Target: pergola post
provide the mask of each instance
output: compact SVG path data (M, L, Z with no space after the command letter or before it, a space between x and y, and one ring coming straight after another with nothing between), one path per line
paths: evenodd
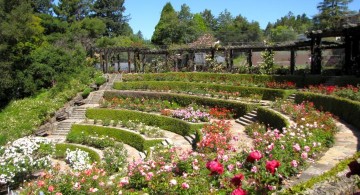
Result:
M230 66L232 70L233 68L233 63L234 65L233 61L234 55L234 50L232 49L230 49L229 57L230 59Z
M351 38L346 32L345 39L345 60L344 69L343 67L344 71L345 74L349 74L351 71L351 48L352 50L351 45Z
M290 74L293 75L295 70L295 65L296 61L295 56L295 49L293 48L291 48L290 55Z
M251 68L253 64L252 61L252 50L250 50L252 49L248 50L248 55L247 59L249 66L249 68Z
M130 51L127 51L128 59L128 73L131 73L131 58Z
M321 42L321 37L317 36L312 36L311 39L311 74L321 74L321 63L322 59Z

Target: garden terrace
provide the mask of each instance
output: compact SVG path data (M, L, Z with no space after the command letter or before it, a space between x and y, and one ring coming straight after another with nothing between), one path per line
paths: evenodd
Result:
M194 82L212 83L221 84L228 84L244 86L264 86L268 82L290 82L294 83L296 87L304 87L310 85L318 85L326 82L331 77L321 76L313 76L311 75L303 76L267 75L245 74L226 74L228 73L221 74L217 73L195 72L170 72L168 73L163 73L141 74L124 74L122 79L124 82L133 81L171 81ZM336 79L335 84L345 83L349 83L344 81L341 79ZM345 81L352 81L356 80L355 77L350 77ZM360 81L357 82L360 83Z
M137 133L122 129L106 127L97 126L89 125L73 125L71 130L67 137L67 140L71 142L76 143L82 144L81 136L89 136L89 135L93 136L98 135L103 136L107 136L113 138L118 142L122 142L131 146L138 150L143 152L155 145L160 143L164 140L162 139L146 139L141 135Z
M257 87L242 87L236 86L215 84L199 83L190 82L168 81L140 81L136 82L118 82L114 84L114 89L121 90L132 90L136 89L147 90L159 90L166 91L170 90L178 92L191 92L197 94L211 94L212 90L217 95L224 93L236 93L237 96L242 97L246 97L259 96L259 99L268 100L274 100L277 98L285 98L289 95L293 93L293 91L289 90L288 91L284 90L263 88ZM228 94L224 95L233 96Z

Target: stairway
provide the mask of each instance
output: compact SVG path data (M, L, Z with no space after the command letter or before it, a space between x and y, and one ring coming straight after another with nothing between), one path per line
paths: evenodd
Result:
M86 116L86 109L88 108L84 107L75 107L72 112L69 118L70 119L80 120L84 120L86 118L85 114Z
M89 104L99 104L101 100L103 97L104 91L102 90L100 91L96 91L91 93L86 103Z
M255 122L256 120L257 122L257 112L258 111L254 110L237 119L234 121L244 126L247 126Z
M56 129L52 134L52 135L59 136L63 136L67 137L66 136L69 132L71 129L71 127L73 123L74 122L69 120L66 120L62 121L58 124Z
M295 102L295 100L296 94L294 94L296 93L292 94L289 96L288 96L286 100L291 102Z

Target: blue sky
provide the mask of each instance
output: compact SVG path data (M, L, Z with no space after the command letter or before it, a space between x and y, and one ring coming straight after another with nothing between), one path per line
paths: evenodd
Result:
M296 15L304 13L310 17L311 17L318 13L316 6L322 0L125 0L126 14L130 15L130 19L129 23L135 33L140 30L146 39L151 39L155 27L159 20L162 8L168 2L170 1L176 11L180 10L182 4L187 4L190 8L192 13L199 13L206 9L210 9L216 18L219 13L227 9L234 17L240 14L245 17L250 21L259 21L261 29L264 29L268 22L274 22L284 16L290 11ZM360 0L355 0L348 6L352 10L360 10Z

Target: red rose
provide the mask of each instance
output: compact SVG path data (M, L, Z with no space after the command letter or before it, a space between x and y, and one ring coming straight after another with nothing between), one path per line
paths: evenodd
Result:
M245 195L248 193L246 191L240 188L236 189L230 194L233 195Z
M275 173L275 169L279 167L280 166L280 162L276 160L271 160L273 161L267 161L266 164L266 168L269 172L273 174Z
M262 157L262 153L261 155L260 151L256 150L254 151L252 151L247 158L247 161L253 163L255 161L257 161L261 159Z
M216 160L218 159L215 159L215 160L207 162L206 167L207 169L211 171L211 175L218 174L222 174L224 171L223 165Z
M240 187L242 183L241 183L244 178L244 175L242 174L238 174L236 175L232 178L230 182L235 186L238 187Z

